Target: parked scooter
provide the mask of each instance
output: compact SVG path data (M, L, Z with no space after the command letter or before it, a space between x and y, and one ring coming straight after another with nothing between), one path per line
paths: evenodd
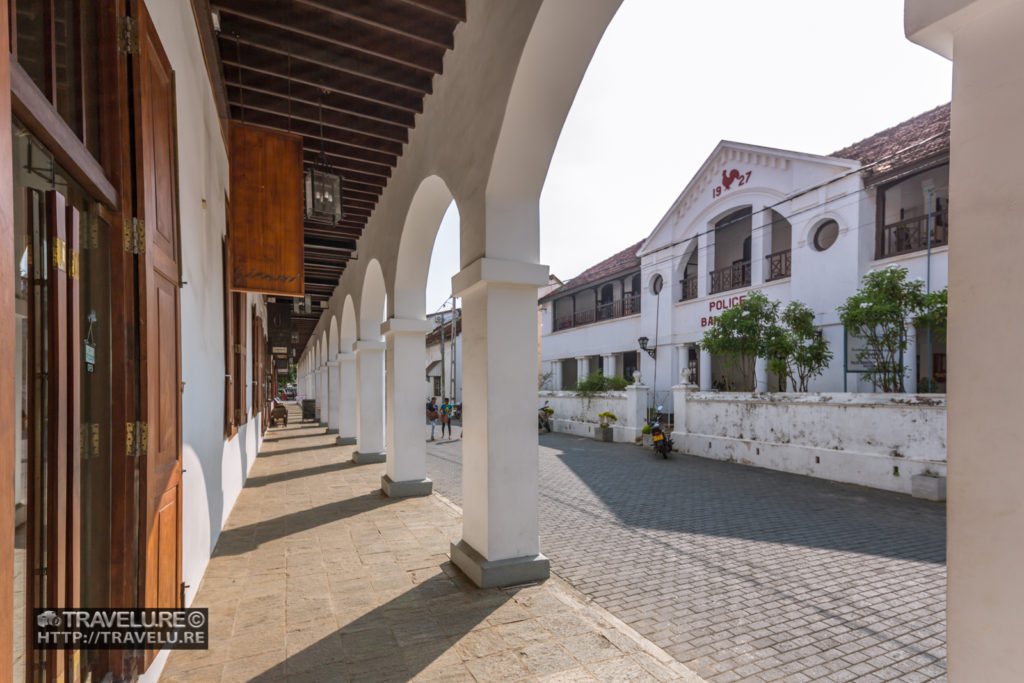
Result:
M649 423L654 450L662 455L663 459L667 459L673 448L673 441L662 428L661 423L663 406L657 406L657 414L654 421Z
M549 434L552 430L550 419L550 416L554 411L548 407L548 401L545 401L544 405L538 410L538 429L545 429Z

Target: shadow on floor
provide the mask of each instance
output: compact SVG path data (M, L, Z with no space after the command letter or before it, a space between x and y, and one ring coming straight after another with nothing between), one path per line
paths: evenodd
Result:
M284 661L252 679L256 683L276 683L285 679L298 680L308 673L318 680L360 680L387 681L409 680L445 655L456 665L460 662L452 650L452 644L466 635L512 598L512 593L499 589L478 590L462 578L452 578L459 571L447 562L439 573L287 657ZM448 662L442 660L437 666L446 666Z
M301 510L265 520L225 530L221 533L214 551L214 556L235 555L242 554L258 547L263 543L285 537L339 520L384 507L400 500L389 498L378 492L362 495Z
M298 447L287 449L260 452L258 457L264 457L293 454L303 452L312 452L334 448L339 448L339 446L333 443L328 443L314 446L304 447ZM264 446L275 443L274 439L264 440ZM314 435L307 435L310 437L321 436L318 434Z
M296 470L291 470L269 475L249 477L246 483L246 487L259 487L286 481L354 468L357 464L351 461L342 461Z
M559 458L620 522L629 526L821 548L941 564L946 563L945 507L899 494L688 455L673 454L669 461L654 457L650 451L624 444L609 444L567 435L548 435L541 453ZM557 504L573 506L585 511L593 506L570 491L545 492L543 485L541 493Z

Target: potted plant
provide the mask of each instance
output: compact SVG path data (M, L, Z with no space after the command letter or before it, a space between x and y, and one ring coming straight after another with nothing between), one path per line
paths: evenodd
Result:
M611 412L606 411L598 414L599 424L594 431L594 436L595 440L609 442L613 441L614 431L610 424L617 421L617 417Z
M643 447L653 447L653 438L651 434L651 429L649 424L645 424L641 429L642 437L642 443Z

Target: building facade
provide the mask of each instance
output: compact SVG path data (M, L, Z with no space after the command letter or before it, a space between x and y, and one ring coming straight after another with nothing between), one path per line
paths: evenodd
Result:
M672 389L685 371L702 390L729 390L741 384L738 371L700 348L701 339L716 317L755 290L783 304L796 299L810 306L834 356L825 372L811 382L811 391L873 391L855 363L856 339L847 340L837 310L870 270L894 266L906 267L910 278L920 278L931 291L947 286L949 167L948 155L949 108L946 104L826 157L724 141L719 144L646 240L593 267L544 299L542 370L551 374L551 389L570 389L587 373L601 368L607 375L632 376L629 358L637 357L643 383L654 387L653 401L671 411ZM924 330L908 332L907 389L945 392L945 342ZM781 385L760 360L756 367L757 391L780 391Z

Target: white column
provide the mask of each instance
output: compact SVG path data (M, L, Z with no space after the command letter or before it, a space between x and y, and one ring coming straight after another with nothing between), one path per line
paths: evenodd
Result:
M1024 44L1019 35L1024 22L1024 1L906 0L905 11L908 37L953 59L953 125L950 136L950 216L948 360L949 364L947 529L948 535L948 675L950 681L1016 682L1024 680L1024 658L1016 656L1024 639L1024 584L1021 580L1024 546L1020 541L1024 520L1024 458L1020 458L1024 429L1020 406L1021 368L1017 362L1024 328L1020 297L995 294L1024 292L1024 270L1019 263L1024 237L1020 229L1020 161L1024 154Z
M326 374L327 382L327 399L325 409L326 413L327 431L328 434L337 434L339 429L338 391L339 387L339 368L337 360L331 360L327 362Z
M481 257L453 278L453 291L463 297L464 442L463 447L463 538L451 547L451 559L478 586L487 587L547 579L550 571L549 562L540 552L538 521L538 441L536 424L537 288L548 281L547 266Z
M552 376L551 381L551 388L556 391L563 389L562 384L562 360L556 360L551 363Z
M577 381L582 382L590 374L589 359L588 357L577 357Z
M709 272L714 269L715 249L714 232L701 232L698 236L698 297L706 297L709 293Z
M324 380L324 366L319 366L315 372L316 388L316 419L323 427L323 408L325 403Z
M603 360L604 368L603 372L606 377L613 377L617 376L618 370L616 361L618 357L614 354L603 355Z
M391 318L382 325L381 331L385 338L386 350L386 436L387 470L381 481L381 487L385 494L391 497L424 496L432 492L432 481L426 477L425 460L426 452L425 435L425 398L422 392L426 351L425 336L433 327L425 320Z
M687 420L688 416L687 411L690 395L697 390L696 386L686 380L685 375L681 382L673 387L675 423L673 427L673 439L684 437L688 432ZM679 441L677 450L688 452L684 444Z
M764 283L769 275L766 266L766 256L772 251L771 238L771 218L772 214L770 210L762 212L763 206L753 205L751 244L751 285L756 286Z
M353 455L353 461L359 463L383 462L385 458L384 426L384 342L372 340L360 340L355 343L357 385L358 389L357 406L357 450Z
M356 444L357 425L357 394L356 371L356 357L353 352L337 353L337 359L339 368L338 379L338 416L339 430L336 445L351 445Z
M904 389L905 393L917 393L918 375L917 352L917 333L916 329L912 323L907 323L906 328L907 348L904 354L904 367L905 371L904 384Z
M767 360L759 357L755 359L754 375L755 373L755 391L761 393L768 392L767 379Z
M699 348L699 383L700 391L710 391L712 387L712 369L711 354L703 348Z

